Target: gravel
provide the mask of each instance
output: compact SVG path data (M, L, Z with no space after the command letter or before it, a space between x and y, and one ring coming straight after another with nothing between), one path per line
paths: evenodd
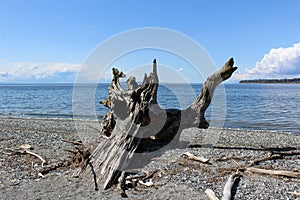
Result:
M180 138L180 143L176 145L170 145L151 155L145 163L137 167L138 171L153 171L159 169L152 179L154 186L150 187L141 186L134 188L129 188L126 192L130 199L207 199L204 192L207 188L212 189L221 199L223 187L229 176L238 169L243 170L255 159L266 156L272 151L288 152L293 151L299 152L300 142L300 135L288 133L280 133L272 131L252 131L233 129L219 129L215 128L203 129L190 128L183 131ZM105 191L95 191L82 180L72 177L74 169L65 167L52 171L44 177L39 176L40 170L56 163L69 161L72 155L64 149L74 149L74 145L61 141L65 139L75 141L81 141L85 144L95 144L102 139L99 134L100 126L98 121L92 121L65 119L34 119L1 117L0 122L0 199L120 199L117 189L113 188ZM236 183L233 189L234 199L300 199L299 195L292 192L300 192L300 179L277 176L262 175L242 171L240 179ZM300 155L294 155L276 159L259 162L254 167L300 172ZM29 144L33 147L30 151L39 154L48 163L42 166L40 160L33 155L16 153L22 144ZM209 159L209 163L202 163L188 159L183 155L186 152ZM136 156L135 161L139 161L146 157L142 154Z

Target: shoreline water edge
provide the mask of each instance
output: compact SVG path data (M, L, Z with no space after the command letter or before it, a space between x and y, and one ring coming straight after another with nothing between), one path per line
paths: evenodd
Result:
M282 132L287 132L300 133L300 128L299 119L300 113L298 99L300 99L300 84L286 85L288 84L224 84L217 88L211 105L206 112L206 118L210 123L214 127L240 128L254 130L260 129L269 130L276 130ZM0 117L39 118L65 118L101 120L104 115L108 112L108 109L98 103L99 101L107 98L109 84L100 83L96 90L87 83L78 88L90 96L81 95L73 97L74 86L71 84L52 84L40 85L36 84L28 85L0 85ZM202 84L163 84L159 86L158 93L158 103L163 108L171 108L184 109L192 103L201 90Z

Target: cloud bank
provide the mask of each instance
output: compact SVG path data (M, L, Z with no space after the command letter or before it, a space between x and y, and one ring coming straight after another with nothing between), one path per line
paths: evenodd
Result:
M7 62L1 59L0 64L0 82L73 82L77 72L79 71L81 66L80 64L64 63L39 63L17 62Z
M276 48L271 49L269 53L264 55L263 59L257 62L254 68L245 70L245 73L236 73L233 79L268 79L275 78L273 79L294 78L300 78L300 42L290 47L286 48Z

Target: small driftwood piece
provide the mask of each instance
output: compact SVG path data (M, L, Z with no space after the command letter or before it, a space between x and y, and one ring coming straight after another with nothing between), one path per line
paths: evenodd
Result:
M49 173L50 173L50 172L62 167L66 167L71 165L71 163L69 162L61 162L59 163L53 164L44 168L40 171L40 175L44 176L45 175Z
M67 151L75 155L73 156L72 160L72 163L76 165L74 166L82 166L82 168L85 168L88 164L89 166L89 158L92 146L89 146L87 149L86 145L85 147L81 141L74 141L63 139L61 140L67 143L70 143L74 145L76 150L65 149L65 151Z
M196 127L201 128L208 128L209 124L204 117L205 112L212 100L215 89L221 82L229 79L237 67L233 67L234 61L231 57L221 69L210 76L204 83L200 94L192 104L186 110L170 109L162 109L157 103L157 91L159 82L158 77L156 60L153 61L153 69L149 76L145 75L143 82L139 87L134 77L130 77L127 81L127 89L124 90L120 85L119 78L125 77L125 74L114 68L112 69L113 77L110 86L107 100L100 101L100 103L109 108L109 112L105 116L102 125L101 134L109 137L101 141L88 158L90 168L84 167L80 173L80 177L88 181L91 185L98 184L100 188L107 189L117 183L122 171L126 171L132 162L136 152L145 152L150 147L157 146L157 142L163 144L167 144L175 138L179 138L179 135L184 128ZM93 173L93 178L91 178L91 169Z
M28 149L32 149L33 148L29 145L27 144L25 145L21 145L20 148L22 149L17 149L5 148L3 149L11 151L9 152L2 152L7 155L22 154L29 154L36 157L42 161L41 167L45 166L43 165L47 163L45 159L43 159L43 157L39 155L38 154L28 150Z
M259 158L258 158L254 160L249 163L248 167L251 167L259 163L260 162L270 160L281 159L286 156L289 156L300 155L300 152L298 151L281 152L273 151L275 152L270 152L269 155Z
M64 139L62 139L63 142L70 143L76 145L83 145L83 143L81 142L76 141L72 141Z
M117 188L118 188L120 196L124 198L127 198L128 197L125 191L125 172L122 172L120 176L118 181L119 181Z
M125 181L125 185L127 188L132 187L136 187L134 186L140 185L144 186L149 187L153 186L154 184L152 180L155 174L158 172L162 173L162 171L160 170L155 170L151 172L143 172L143 174L138 174L126 176ZM119 183L120 185L120 182Z
M276 175L289 177L296 178L300 178L300 172L289 171L277 170L271 170L258 168L250 167L248 168L246 168L246 170L247 172L263 174L272 175Z
M270 160L279 159L283 157L282 155L274 154L276 155L268 154L270 155L260 158L256 159L250 162L248 166L249 167L253 166L259 163L260 162Z
M219 200L218 196L217 198L214 191L210 189L207 189L206 188L205 193L209 199L210 200Z
M34 156L41 160L42 162L41 166L43 167L46 162L46 160L44 159L39 155L26 149L26 150L21 151L22 154L29 154Z
M222 200L230 200L232 197L232 188L234 184L238 177L239 179L240 175L239 173L235 173L231 175L230 176L228 179L228 180L225 185L223 191L223 195Z
M143 181L144 181L154 176L154 174L155 174L160 171L161 173L161 170L155 170L151 172L145 172L142 174L131 175L126 177L126 180L132 180L136 179L135 180L139 179Z
M155 174L161 170L154 170L154 171L146 173L146 176L142 178L142 181L144 181L154 176L154 174Z
M42 167L43 167L43 166L46 162L46 160L42 158L43 157L35 153L28 150L29 149L33 149L31 145L27 144L23 144L19 146L21 147L19 148L22 149L18 151L19 153L24 154L28 154L32 155L36 157L42 161L42 165L41 163Z
M221 200L228 200L232 199L232 189L235 182L240 176L241 175L237 172L229 176L229 177L226 183L225 184L223 191L223 196ZM207 189L206 188L205 193L210 200L219 200L218 196L217 198L213 190L209 189Z
M283 156L289 156L300 155L300 151L291 151L287 152L274 152L274 154L277 154Z
M251 158L253 156L229 156L231 157L226 157L216 158L215 161L219 162L223 161L234 160L243 160L247 158Z
M295 195L300 196L300 192L289 192L287 193Z
M188 159L189 157L189 159L197 161L203 163L208 163L209 159L197 156L196 156L193 154L189 152L185 152L183 155L187 156Z

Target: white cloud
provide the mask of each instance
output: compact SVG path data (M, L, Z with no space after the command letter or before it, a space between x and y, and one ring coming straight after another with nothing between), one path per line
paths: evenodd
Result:
M73 73L77 73L80 69L81 65L79 64L65 63L39 63L17 62L0 62L0 82L21 82L23 81L28 82L43 81L47 82L47 80L54 80L64 81L64 77Z
M287 48L279 48L275 49L275 48L271 49L269 53L264 55L263 59L257 62L254 68L246 70L245 73L236 73L233 79L248 79L271 78L293 78L300 77L300 43L297 43L292 46Z

